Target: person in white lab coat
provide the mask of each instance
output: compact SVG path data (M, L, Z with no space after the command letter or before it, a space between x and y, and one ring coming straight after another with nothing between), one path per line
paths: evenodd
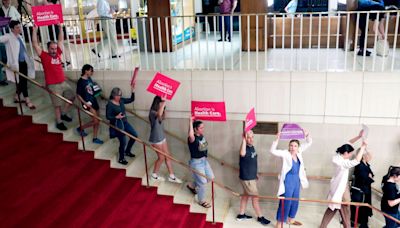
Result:
M326 228L337 211L339 211L342 219L343 225L346 228L350 228L350 206L339 204L345 202L350 202L350 195L348 181L349 170L359 164L361 160L367 144L363 140L362 145L355 158L351 159L353 155L354 148L352 144L362 138L363 132L364 131L360 131L359 135L352 139L347 143L336 149L337 154L333 156L332 161L335 167L335 173L331 180L329 193L328 196L329 201L339 202L329 204L322 219L321 223L320 228Z

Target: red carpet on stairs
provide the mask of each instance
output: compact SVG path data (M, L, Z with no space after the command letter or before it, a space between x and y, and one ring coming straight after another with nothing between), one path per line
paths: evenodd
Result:
M147 188L141 185L141 179L127 178L124 170L111 169L108 161L95 160L92 152L84 152L77 149L77 143L62 142L62 134L48 133L46 125L40 125L32 124L31 117L17 116L16 109L3 107L0 100L0 198L0 227L164 227L222 227L221 222L214 225L205 221L205 215L189 213L189 205L174 205L172 196L158 196L156 188Z

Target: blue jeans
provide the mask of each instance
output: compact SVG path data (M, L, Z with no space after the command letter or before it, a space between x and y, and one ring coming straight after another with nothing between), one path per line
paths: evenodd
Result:
M7 59L5 45L2 43L0 43L0 61L4 62L2 63L7 63ZM3 71L3 65L0 64L0 81L5 81L6 79L5 75Z
M394 221L386 217L385 218L386 225L385 228L396 228L400 227L400 224L398 224ZM400 212L395 213L397 214L391 214L387 213L391 216L399 220L400 220Z
M232 39L231 34L230 16L220 16L219 23L219 28L221 36L221 39L224 40L225 38L225 37L229 37L227 39L231 40ZM224 36L223 38L223 33L222 28L223 30L222 21L223 19L224 21Z
M204 158L193 158L189 161L189 165L191 168L213 180L214 176L214 175L212 170L208 162L206 157L202 157ZM193 173L194 183L195 188L197 188L198 198L199 202L204 202L205 198L205 187L208 181L207 178L206 178L195 173Z
M119 148L119 160L123 160L125 156L125 153L127 153L131 152L131 149L135 142L135 140L131 138L130 138L126 146L126 138L125 134L122 133L112 128L110 128L110 138L114 138L117 137L120 143ZM124 126L123 125L123 130L127 132L135 137L139 136L138 135L135 129L130 125L128 121L122 121Z

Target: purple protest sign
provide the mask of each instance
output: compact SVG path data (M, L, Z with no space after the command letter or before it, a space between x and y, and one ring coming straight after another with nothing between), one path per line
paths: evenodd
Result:
M0 17L0 28L8 26L9 22L10 24L11 17Z
M304 139L305 137L303 129L298 125L293 123L285 123L281 129L280 138L282 140L300 139Z

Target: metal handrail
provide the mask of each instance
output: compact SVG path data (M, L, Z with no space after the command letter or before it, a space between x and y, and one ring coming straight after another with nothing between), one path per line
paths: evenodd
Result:
M144 155L146 159L146 146L150 147L156 152L160 153L191 171L205 178L212 183L212 209L213 223L215 223L215 217L214 186L215 184L232 195L237 197L245 195L236 192L230 188L200 173L181 161L155 148L149 143L142 140L112 125L106 121L99 117L95 116L91 113L83 109L79 106L69 100L58 94L49 89L43 85L23 74L11 68L0 60L0 64L8 69L13 71L15 75L17 74L25 78L30 82L42 89L53 95L77 109L79 111L83 111L87 114L93 118L97 118L100 122L109 126L142 144L144 147ZM254 196L263 199L277 200L282 202L282 204L284 200L295 200L301 202L310 202L326 204L332 204L351 205L356 206L355 228L357 226L358 214L358 208L361 206L365 206L370 208L376 211L386 217L400 224L400 220L397 219L385 213L369 204L365 203L349 202L337 202L325 200L310 199L302 198L291 198L256 195L258 196L252 195ZM146 175L147 181L146 183L148 188L149 186L148 176L147 169L147 163L145 159ZM82 138L84 143L83 136Z

